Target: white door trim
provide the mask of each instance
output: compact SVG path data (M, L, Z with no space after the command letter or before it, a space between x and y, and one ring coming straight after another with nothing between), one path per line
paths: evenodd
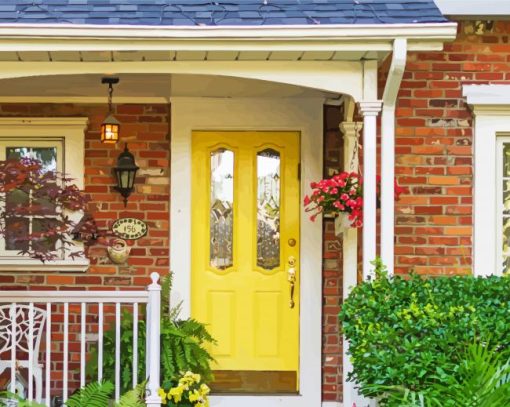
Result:
M191 135L193 130L242 130L301 131L301 194L303 198L311 182L322 178L323 142L323 99L242 98L236 99L201 98L175 98L171 99L171 269L174 274L173 302L182 301L183 318L190 315L191 271L191 186ZM300 394L295 396L222 396L212 397L212 406L217 407L317 407L321 406L321 367L322 275L322 226L320 221L312 222L308 219L308 214L301 208L301 272L300 357Z

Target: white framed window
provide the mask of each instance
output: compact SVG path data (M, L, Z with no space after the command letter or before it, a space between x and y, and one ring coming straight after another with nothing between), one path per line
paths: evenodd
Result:
M67 174L79 188L83 190L84 162L84 132L87 122L87 118L0 118L0 160L26 157L35 158L42 162L44 169ZM65 271L85 271L89 264L86 258L72 259L67 256L70 251L82 250L79 243L69 251L65 251L58 247L54 248L58 256L56 260L44 263L19 254L20 250L25 249L30 244L15 238L21 234L40 230L45 222L56 216L58 210L48 200L40 199L39 206L41 210L39 214L13 218L3 221L6 231L5 238L0 239L0 271L30 270ZM31 191L16 190L8 194L5 198L5 205L13 205L33 202L33 196Z
M504 236L510 237L510 231L505 228L507 220L504 197L510 186L510 178L504 175L504 156L507 144L510 152L510 85L465 85L462 90L473 112L474 119L473 150L474 160L473 199L473 273L478 276L501 275L507 270L506 265L508 261L510 269L510 251L506 250L510 240L505 240Z
M498 135L497 140L496 167L496 241L497 247L496 256L496 267L500 267L499 274L505 274L510 272L510 133L505 135Z

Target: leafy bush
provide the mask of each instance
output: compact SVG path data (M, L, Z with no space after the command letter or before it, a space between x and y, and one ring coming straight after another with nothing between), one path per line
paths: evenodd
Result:
M489 277L485 278L459 277L424 279L414 275L407 279L398 276L388 278L381 263L376 262L376 280L363 283L355 287L343 305L340 315L344 333L350 343L349 352L354 367L349 379L358 383L363 394L369 396L379 395L367 390L368 385L401 386L413 392L425 391L435 384L448 385L449 376L457 377L465 349L472 344L488 338L504 358L510 357L510 279L505 277Z
M212 376L210 364L214 360L205 347L215 342L203 324L193 319L182 320L178 318L180 307L169 308L169 295L171 283L170 277L164 277L162 284L161 335L160 339L161 347L161 384L166 387L183 372L190 371L199 374L206 380L210 380ZM121 391L126 392L131 388L132 380L133 346L133 317L128 311L124 311L121 321L121 347L120 351L121 385ZM103 358L103 376L105 380L115 382L115 326L104 333ZM138 324L138 383L145 379L145 356L146 324L142 318ZM94 348L87 366L87 373L92 378L97 377L97 348Z
M435 384L423 392L413 392L401 386L386 386L376 385L366 386L367 391L377 394L384 392L383 398L387 406L404 407L483 407L510 406L510 360L505 360L497 349L492 348L486 344L476 343L469 346L459 366L458 377L452 376L443 377L447 384Z

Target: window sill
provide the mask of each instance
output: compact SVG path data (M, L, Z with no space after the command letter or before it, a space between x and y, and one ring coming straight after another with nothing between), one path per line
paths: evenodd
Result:
M53 272L85 272L88 268L90 264L89 259L69 260L62 260L43 263L37 260L0 260L0 272L30 271Z

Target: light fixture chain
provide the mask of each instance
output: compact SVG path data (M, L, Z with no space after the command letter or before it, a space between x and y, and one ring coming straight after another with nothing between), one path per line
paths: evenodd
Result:
M109 83L108 99L109 113L112 113L112 105L113 91L113 87L112 83Z

